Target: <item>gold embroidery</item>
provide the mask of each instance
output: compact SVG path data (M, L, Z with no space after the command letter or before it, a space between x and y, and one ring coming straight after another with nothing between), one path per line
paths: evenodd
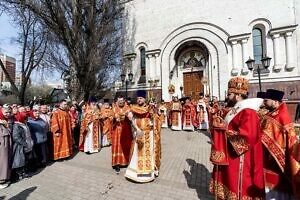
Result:
M213 150L212 149L211 156L211 160L217 162L222 162L224 160L225 156L224 152Z
M137 124L143 132L144 134L141 138L137 139L140 140L136 142L138 142L138 159L137 163L138 167L138 172L139 174L148 173L152 171L152 165L150 147L150 133L151 135L150 128L150 119L148 118L139 118L135 120L137 120Z
M216 195L218 198L223 199L232 200L236 200L238 195L228 189L225 185L219 182L212 180L211 181L209 187L210 192Z
M269 151L269 152L276 161L282 172L284 171L285 163L285 157L284 153L282 149L276 145L276 143L272 141L272 139L268 136L269 135L264 133L262 136L262 142L264 145Z
M246 140L243 136L235 135L233 136L228 136L229 141L238 155L240 155L244 153L249 149L249 145Z
M212 178L209 185L209 191L214 194L219 198L225 200L237 200L237 194L231 191L223 184L219 182L215 181ZM241 199L244 200L262 200L265 198L257 197L252 197L243 195Z

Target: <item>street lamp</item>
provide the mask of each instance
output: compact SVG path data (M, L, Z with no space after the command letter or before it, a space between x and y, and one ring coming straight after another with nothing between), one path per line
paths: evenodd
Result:
M180 88L181 94L181 99L183 96L183 86L181 84Z
M270 65L271 58L267 56L266 56L261 59L262 65L264 69L268 69L268 68ZM247 66L250 71L254 70L255 64L255 60L250 58L249 56L249 58L246 62ZM262 91L261 88L261 69L259 63L257 66L256 64L256 69L258 74L259 84L259 89L260 93Z
M127 101L128 84L132 82L133 78L133 75L131 71L129 74L128 72L128 79L126 78L126 74L122 74L120 75L121 77L122 84L124 84L125 82L126 92L126 99Z

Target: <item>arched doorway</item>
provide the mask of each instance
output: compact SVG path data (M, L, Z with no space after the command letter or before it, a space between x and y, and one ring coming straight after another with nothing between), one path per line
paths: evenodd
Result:
M209 54L208 50L205 45L198 41L188 41L179 46L176 51L174 59L175 59L177 70L180 73L182 90L182 96L189 96L195 99L199 99L199 93L209 93L207 86L203 84L203 77L207 77L208 71L207 63L208 65Z

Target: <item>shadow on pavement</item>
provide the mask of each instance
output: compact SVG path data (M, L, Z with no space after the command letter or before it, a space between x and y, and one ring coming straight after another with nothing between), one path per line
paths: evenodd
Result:
M10 198L9 200L14 200L19 199L26 200L27 198L30 194L31 193L38 188L36 187L38 186L33 186L35 187L31 187L27 189L25 189L25 190Z
M184 170L183 173L184 174L189 188L197 190L196 191L199 199L213 199L212 195L210 194L208 189L210 177L211 177L211 174L205 165L198 163L194 162L196 161L192 159L186 159L186 161L189 165L190 167L190 171Z
M198 130L198 132L199 132L206 136L210 139L211 139L211 134L206 130Z
M5 198L5 196L0 196L0 200L4 200Z
M51 165L57 162L63 162L71 160L75 157L76 157L76 156L80 151L78 149L74 149L73 152L74 153L70 156L66 158L64 158L57 160L53 161L55 160L51 160L51 164L49 165Z

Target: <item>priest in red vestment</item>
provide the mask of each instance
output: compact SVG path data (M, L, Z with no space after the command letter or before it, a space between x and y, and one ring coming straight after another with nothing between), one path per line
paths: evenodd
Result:
M263 154L259 118L257 114L257 111L264 100L258 98L252 99L247 99L247 92L249 84L247 79L241 77L231 78L228 84L228 102L227 106L232 108L227 112L215 112L220 114L211 118L215 120L212 123L212 147L210 160L214 165L211 182L209 189L218 199L265 199L263 168Z
M101 140L102 141L101 143L102 147L105 147L111 145L111 132L113 119L113 115L114 115L112 110L109 104L109 99L104 99L104 102L101 108L100 114L101 122L101 127L102 131L100 132L102 133Z
M267 196L267 199L300 199L300 164L294 153L297 143L297 138L295 132L294 126L286 105L282 100L284 92L272 89L268 89L266 93L264 102L265 108L269 110L269 112L263 116L261 121L262 139L264 147L264 165Z
M111 140L112 162L112 166L115 170L118 175L120 171L120 167L123 167L128 165L130 160L130 152L133 138L132 136L131 127L131 123L127 116L130 111L130 107L125 103L125 99L121 96L119 96L115 105L113 105L113 110L114 116L112 129Z
M53 112L51 119L51 130L53 134L53 149L52 147L53 153L53 159L56 160L69 157L73 154L73 138L71 129L72 127L72 120L70 115L68 111L67 110L67 104L66 100L62 100L60 104L59 109Z
M171 130L175 130L178 131L182 130L182 117L181 119L182 112L181 114L182 108L181 103L176 95L170 103L170 112Z
M158 112L159 118L160 119L162 126L160 127L164 128L168 128L168 119L167 114L168 108L165 102L163 101L165 100L162 100L160 105L158 109Z
M182 107L182 128L183 130L187 130L194 131L194 129L198 127L199 123L198 123L196 110L195 105L191 103L190 97L187 97L186 96L184 105Z

